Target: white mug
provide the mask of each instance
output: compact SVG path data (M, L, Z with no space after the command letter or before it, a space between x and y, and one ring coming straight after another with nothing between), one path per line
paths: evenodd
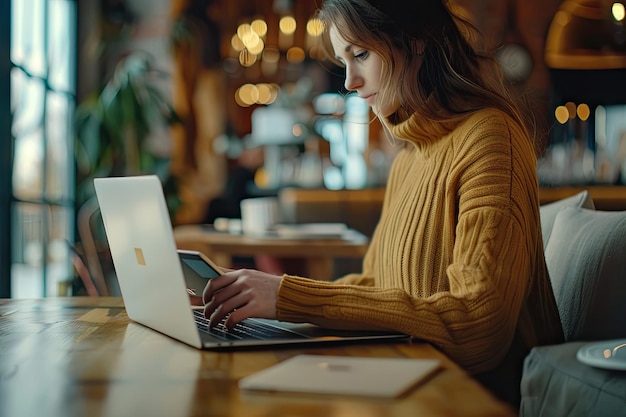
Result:
M276 197L259 197L257 198L251 198L242 200L240 204L242 225L242 232L245 234L254 234L258 235L267 233L270 230L279 222L279 212L278 201Z

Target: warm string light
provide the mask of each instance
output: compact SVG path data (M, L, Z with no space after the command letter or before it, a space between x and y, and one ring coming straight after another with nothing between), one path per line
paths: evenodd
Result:
M565 124L569 121L578 117L582 121L587 121L590 116L591 111L588 105L584 103L577 105L573 102L569 102L564 105L558 106L555 110L555 119L561 124Z
M626 9L623 3L619 2L615 2L614 4L613 2L611 13L612 11L612 15L616 22L622 22L624 19L626 15Z
M579 139L585 142L588 140L588 129L587 120L589 119L591 112L590 107L586 103L576 104L572 102L568 102L564 105L558 106L555 110L555 117L558 122L565 127L565 141L568 142Z
M305 45L294 45L294 38L298 23L293 16L285 15L278 22L278 45L267 45L266 36L269 29L266 21L262 19L256 19L248 23L240 24L231 38L230 43L232 50L237 57L240 65L244 67L251 67L256 64L260 64L261 72L266 76L270 77L278 71L282 51L287 62L293 64L299 64L307 58L307 51L310 58L323 60L325 56L322 50L322 42L323 24L318 18L310 18L306 24L306 36ZM235 99L239 105L246 107L255 104L269 104L274 101L278 91L272 94L273 98L254 100L254 93L250 93L250 83L242 86L237 90ZM258 83L257 88L265 89L263 85ZM272 87L273 90L280 87Z
M261 83L256 84L246 83L237 89L235 93L235 100L240 107L249 107L256 104L265 105L273 103L276 99L281 88L277 84Z
M569 112L566 106L558 106L555 110L555 117L557 121L561 124L566 124L569 119Z
M582 121L587 121L590 115L590 109L588 105L583 103L577 106L577 114L578 118Z

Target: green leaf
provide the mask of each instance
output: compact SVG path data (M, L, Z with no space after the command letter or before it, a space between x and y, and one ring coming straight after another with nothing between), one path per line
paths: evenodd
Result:
M169 170L170 159L159 158L152 154L148 146L147 139L155 128L160 128L181 121L167 95L163 90L160 84L167 74L156 69L152 57L143 51L128 55L118 63L111 78L104 86L98 95L91 96L78 106L75 113L75 124L76 138L75 142L76 162L81 186L76 195L82 201L93 195L92 181L94 177L145 174L156 173L164 183L172 180Z

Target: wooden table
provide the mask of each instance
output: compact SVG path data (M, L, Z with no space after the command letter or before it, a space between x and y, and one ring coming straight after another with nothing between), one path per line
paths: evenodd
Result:
M232 256L252 256L267 255L278 258L288 258L300 260L303 267L302 273L311 278L322 280L330 280L334 278L334 261L339 258L362 258L367 249L369 239L358 231L348 230L342 237L332 238L315 238L291 239L274 236L255 236L217 232L207 226L199 225L185 225L174 228L174 235L178 248L199 251L212 258L219 266L228 267L232 266ZM290 271L280 271L282 272L297 273Z
M515 416L509 408L496 400L475 381L437 350L425 343L377 344L324 348L265 350L232 353L200 351L130 321L127 316L121 299L110 297L72 297L35 300L0 299L0 416L30 416L62 417L85 416L152 416L276 417L281 416L319 417L456 416ZM373 357L437 358L444 367L430 379L399 399L387 400L339 396L268 393L247 394L239 390L237 384L239 379L300 353Z

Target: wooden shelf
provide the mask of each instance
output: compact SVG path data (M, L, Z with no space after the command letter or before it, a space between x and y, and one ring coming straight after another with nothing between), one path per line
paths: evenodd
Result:
M604 53L596 51L580 50L578 51L571 51L558 53L548 51L545 55L546 64L551 68L558 69L598 70L617 69L626 68L626 55L613 53Z
M586 186L573 186L551 187L544 187L540 188L540 204L545 204L571 196L584 190L588 190L594 202L596 209L601 210L626 210L626 186L594 185Z
M358 190L336 190L287 188L280 191L279 196L282 213L286 222L296 223L319 222L342 222L370 237L378 220L384 197L385 188L377 188ZM617 211L626 210L626 186L612 186L589 185L583 186L540 187L539 198L540 204L547 204L576 194L584 190L588 190L593 200L597 210L604 210Z

